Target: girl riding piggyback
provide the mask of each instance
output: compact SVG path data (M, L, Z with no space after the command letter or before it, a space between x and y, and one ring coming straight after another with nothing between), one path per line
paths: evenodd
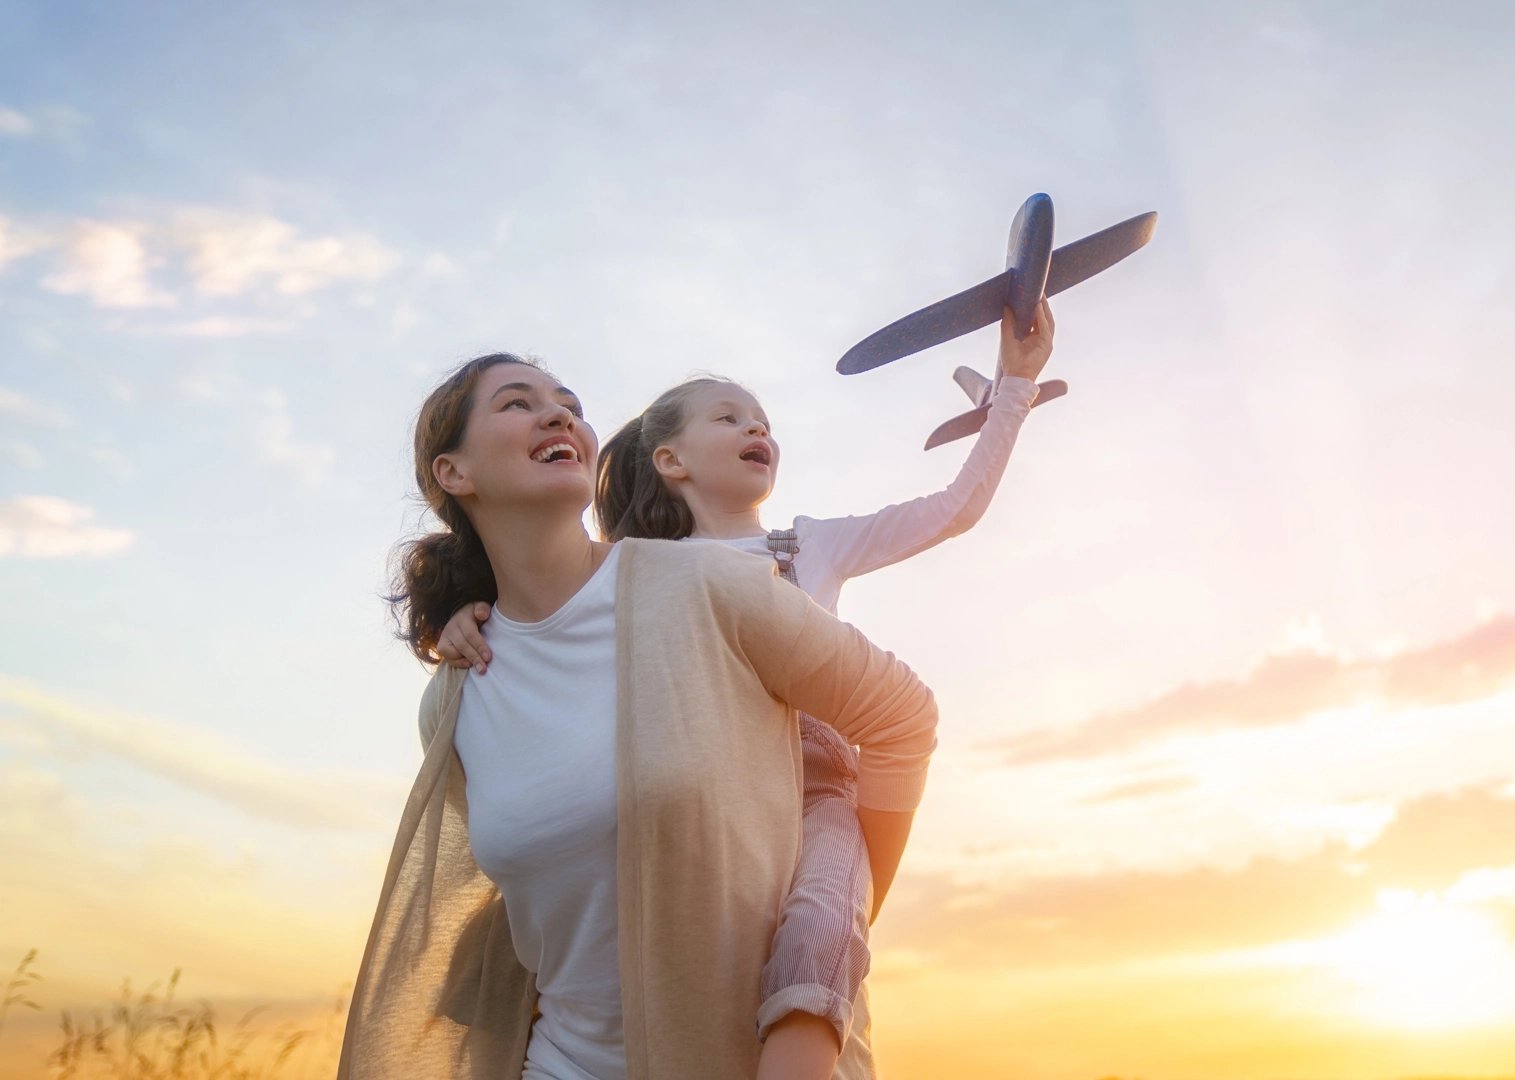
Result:
M605 541L632 537L722 543L777 562L781 574L834 614L845 581L911 557L971 528L984 514L1039 390L1035 382L1051 354L1054 323L1044 300L1026 339L1017 341L1008 315L1001 327L998 382L986 422L961 471L945 489L862 516L823 518L799 516L786 529L765 529L759 510L773 491L781 455L768 416L755 396L733 381L711 377L692 379L666 391L604 444L599 461L595 515ZM868 929L896 873L914 813L860 808L857 804L857 753L829 726L801 716L804 782L802 853L764 972L756 1035L765 1042L758 1077L873 1078L864 977L869 969ZM484 670L492 658L478 626L489 618L489 605L478 603L456 612L441 638L437 651L451 664Z

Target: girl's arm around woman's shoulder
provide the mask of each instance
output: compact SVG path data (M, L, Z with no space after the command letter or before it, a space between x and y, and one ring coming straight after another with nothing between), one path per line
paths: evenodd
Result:
M937 708L931 691L906 664L868 640L860 631L829 614L798 589L777 578L771 562L727 549L708 552L707 580L719 617L734 629L734 639L769 694L831 726L860 749L858 803L863 808L888 811L911 811L920 803L930 756L936 745Z

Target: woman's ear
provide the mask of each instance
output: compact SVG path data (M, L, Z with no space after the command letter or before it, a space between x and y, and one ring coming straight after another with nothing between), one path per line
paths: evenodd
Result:
M452 454L441 454L434 459L432 465L432 473L439 486L450 495L457 497L474 494L474 486Z
M682 480L688 478L688 469L683 464L674 450L670 447L665 445L655 449L652 455L652 462L656 471L664 480Z

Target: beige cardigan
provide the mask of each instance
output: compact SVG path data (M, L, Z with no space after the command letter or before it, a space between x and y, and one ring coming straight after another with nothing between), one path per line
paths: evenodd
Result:
M634 1080L705 1080L753 1076L760 1046L755 1037L760 976L798 857L801 765L796 708L832 724L861 750L859 805L882 810L910 810L918 804L935 738L936 709L930 692L907 667L776 577L772 563L722 546L622 540L616 599L619 955L628 1076ZM352 1000L337 1077L355 1080L505 1080L521 1076L536 994L532 979L514 954L502 897L473 861L468 840L464 776L452 741L466 672L440 668L422 696L421 725L427 753L404 809Z

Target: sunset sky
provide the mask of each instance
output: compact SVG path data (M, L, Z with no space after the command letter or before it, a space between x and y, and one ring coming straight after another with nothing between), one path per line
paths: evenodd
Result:
M994 363L992 330L855 378L834 373L836 358L871 330L1000 270L1009 218L1032 191L1052 195L1062 243L1148 209L1161 214L1153 244L1123 265L1055 299L1057 346L1047 372L1072 390L1029 418L993 507L973 533L846 588L840 612L909 662L938 693L942 739L910 851L874 937L875 1040L886 1077L1355 1079L1515 1075L1515 264L1515 8L1496 3L985 3L315 4L134 5L0 1L0 973L37 946L45 1014L6 1021L0 1054L8 1069L57 1026L56 1010L182 969L191 994L235 1001L324 1001L353 976L404 795L419 761L414 709L427 674L394 639L381 596L391 547L424 523L408 472L409 427L422 397L451 365L485 350L531 351L581 394L603 438L668 385L699 369L739 377L763 399L785 456L765 522L865 512L945 486L969 444L922 453L924 436L965 405L950 371Z

